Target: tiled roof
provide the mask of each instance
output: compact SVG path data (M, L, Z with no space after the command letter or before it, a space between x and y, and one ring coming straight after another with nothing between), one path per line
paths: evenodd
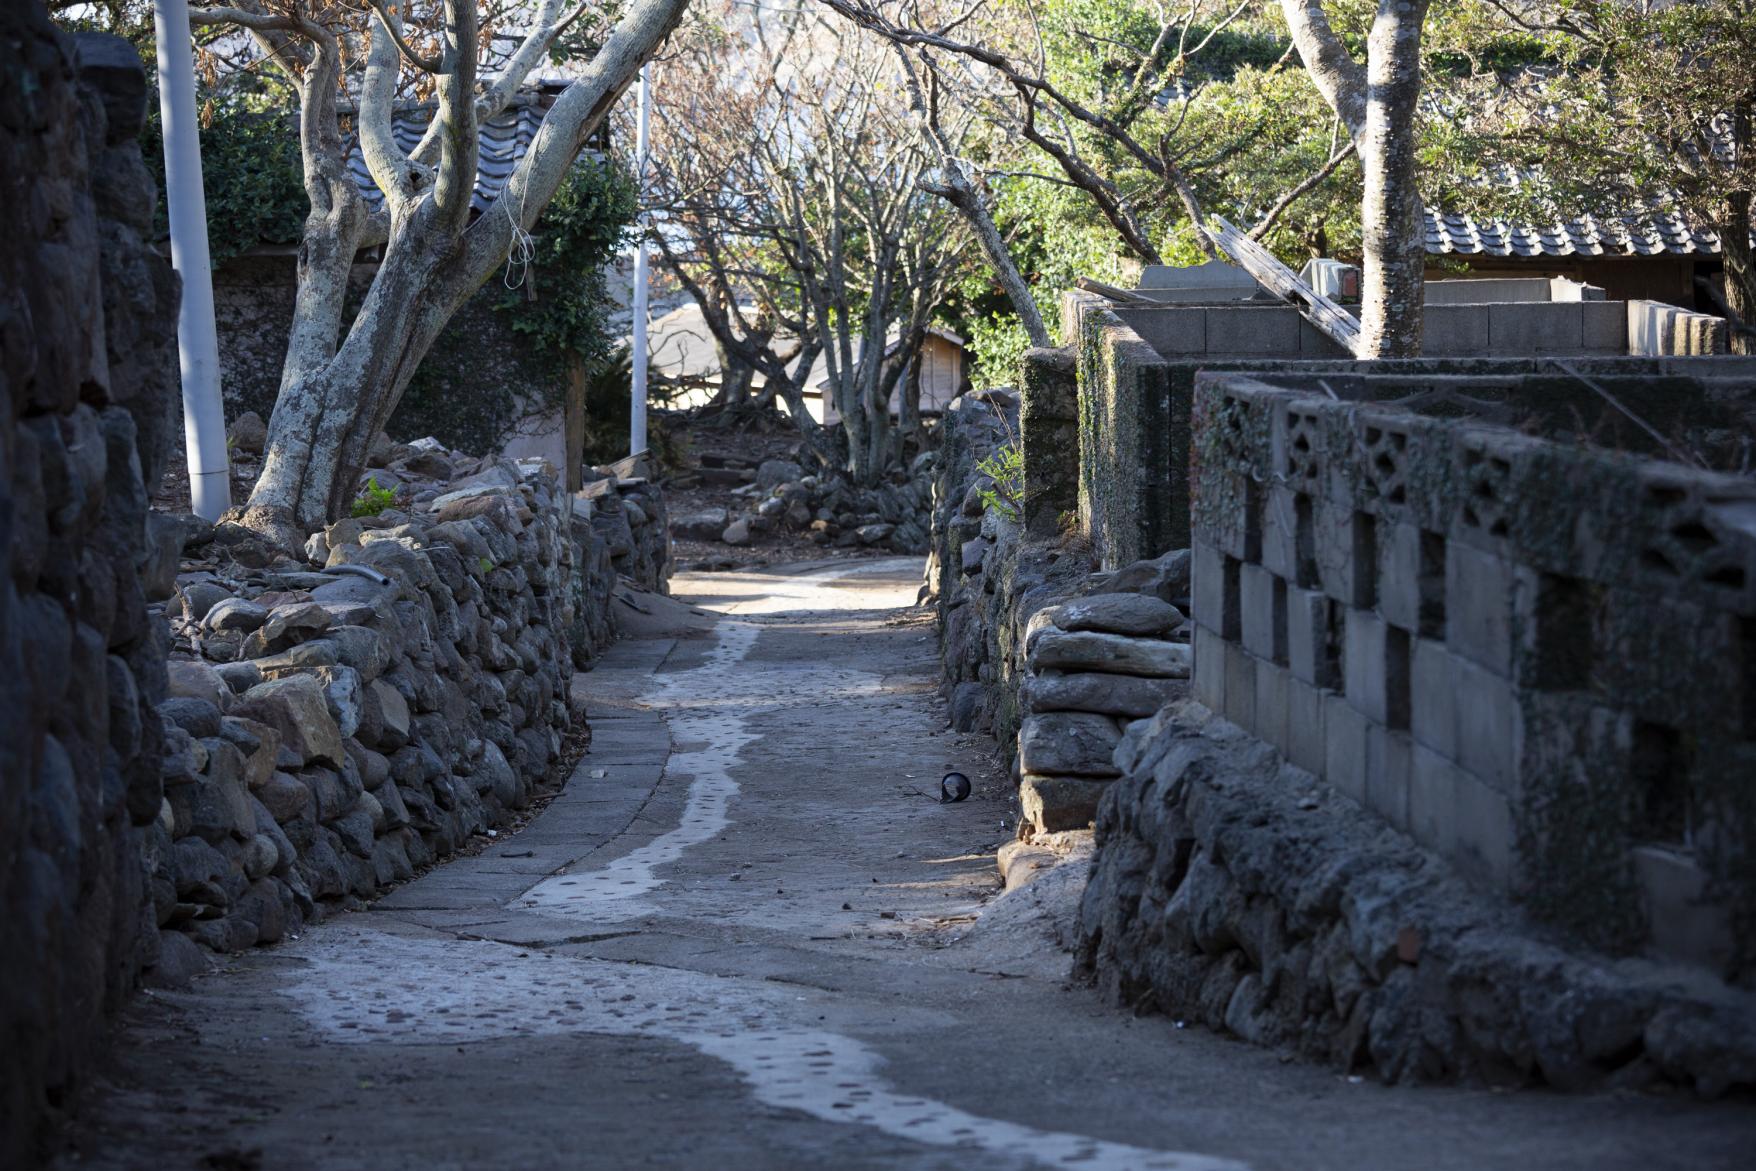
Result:
M1656 215L1640 220L1587 216L1546 227L1517 226L1501 221L1478 221L1467 215L1426 211L1426 249L1428 253L1506 257L1581 256L1718 255L1720 246L1716 233L1691 229L1676 215Z
M535 102L520 102L483 123L480 129L477 177L472 199L472 209L479 213L485 210L499 194L508 178L528 148L547 111ZM412 151L419 142L432 116L431 108L416 106L396 110L392 117L392 134L404 151ZM348 165L361 191L374 207L382 206L383 197L371 178L357 139L350 143Z

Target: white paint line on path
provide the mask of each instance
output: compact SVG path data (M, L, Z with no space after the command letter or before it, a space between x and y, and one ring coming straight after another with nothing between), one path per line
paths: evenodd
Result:
M395 936L336 922L287 948L309 965L278 985L310 1022L335 1043L455 1044L510 1037L584 1034L649 1036L680 1042L733 1067L763 1103L836 1123L864 1126L926 1145L975 1149L1052 1168L1083 1168L1092 1171L1247 1171L1246 1164L1198 1154L1149 1150L975 1115L940 1101L898 1091L882 1075L883 1058L871 1048L847 1036L792 1022L835 1006L833 997L820 993L801 995L766 981L711 976L693 971L530 952L497 943Z
M740 788L730 772L742 762L742 750L758 736L748 726L756 715L805 703L881 694L882 678L872 673L826 663L747 661L763 627L747 622L723 618L715 627L716 643L699 667L655 675L653 693L640 704L665 714L674 742L706 746L671 754L665 776L692 778L679 824L644 845L602 866L563 873L541 881L515 900L515 905L544 914L617 922L648 913L643 899L664 884L657 869L678 861L687 849L712 840L730 824L729 804ZM775 579L773 609L791 611L833 610L846 606L846 594L833 594L824 587L838 579L895 569L883 562Z

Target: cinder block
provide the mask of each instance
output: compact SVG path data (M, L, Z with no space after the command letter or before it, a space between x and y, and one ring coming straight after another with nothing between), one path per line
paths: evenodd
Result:
M1369 611L1350 609L1345 614L1345 638L1343 658L1346 696L1352 705L1376 723L1387 725L1393 723L1390 690L1389 653L1389 627L1377 615Z
M1286 668L1258 659L1253 665L1255 684L1255 696L1253 708L1253 730L1255 735L1271 744L1283 754L1288 754L1288 687L1290 676Z
M1266 492L1261 519L1261 550L1263 567L1290 583L1298 580L1297 550L1297 510L1295 493L1281 485L1271 485Z
M1490 350L1491 331L1488 306L1484 304L1465 304L1461 305L1429 305L1424 314L1422 349L1425 356L1486 356Z
M1460 771L1451 760L1417 742L1412 745L1408 798L1408 832L1423 845L1449 857L1455 850L1456 794Z
M1258 658L1276 662L1284 661L1286 656L1286 613L1276 602L1276 583L1280 580L1260 565L1240 565L1241 622L1242 641L1246 650Z
M1299 325L1301 318L1297 310L1290 307L1274 305L1253 305L1246 303L1235 306L1209 306L1206 310L1206 352L1211 355L1246 356L1294 356L1300 353Z
M1457 751L1457 729L1456 698L1458 685L1452 657L1443 644L1433 640L1418 638L1413 640L1411 668L1410 721L1411 733L1417 742L1449 759L1455 759Z
M1409 783L1412 749L1411 742L1406 733L1386 729L1375 724L1368 724L1367 731L1366 805L1399 829L1406 829L1409 822Z
M1323 703L1325 754L1323 776L1334 788L1364 805L1366 798L1366 773L1368 761L1367 730L1370 722L1339 694L1326 692Z
M1127 311L1125 319L1134 332L1160 355L1167 358L1179 355L1201 355L1208 352L1207 329L1207 311L1200 307L1155 307Z
M1449 650L1503 676L1510 677L1512 661L1512 620L1515 584L1513 566L1494 554L1451 540L1446 549L1446 640Z
M1583 327L1582 302L1541 302L1537 303L1489 305L1489 353L1495 356L1516 356L1544 353L1579 353L1583 343Z
M1587 300L1581 302L1582 320L1582 347L1586 352L1624 355L1629 352L1628 317L1624 303L1604 300Z
M1390 623L1409 631L1419 630L1422 590L1421 529L1412 523L1380 523L1378 531L1378 557L1377 608L1380 615Z
M1299 339L1301 356L1305 358L1328 358L1351 359L1354 355L1339 343L1301 317Z
M1365 544L1375 549L1375 539L1362 541L1362 536L1369 536L1377 518L1357 512L1351 505L1321 498L1313 502L1314 549L1320 586L1326 594L1345 605L1362 605L1361 598L1370 598L1375 591L1376 566L1375 558L1362 565L1356 555L1359 546Z
M1512 683L1464 659L1453 656L1454 699L1456 715L1457 760L1466 772L1503 793L1515 792L1522 747L1522 715Z
M1335 689L1341 681L1335 678L1328 654L1331 616L1334 605L1323 592L1288 586L1287 591L1287 652L1289 665L1295 678L1320 689Z
M1506 796L1463 771L1456 775L1456 799L1454 808L1455 844L1449 855L1466 876L1498 890L1511 890L1514 878L1516 830L1509 800Z
M1286 685L1286 746L1283 752L1292 763L1318 776L1323 775L1325 768L1324 703L1325 692L1288 674Z
M1212 545L1197 539L1191 546L1191 618L1197 624L1217 633L1224 633L1227 623L1225 588L1225 555Z
M1643 891L1653 950L1659 954L1723 972L1732 958L1733 935L1725 907L1704 897L1708 878L1691 857L1660 846L1641 846L1632 851Z
M1224 687L1224 716L1248 731L1255 732L1255 675L1256 661L1236 643L1224 642L1226 677Z
M1192 691L1194 698L1216 713L1224 714L1225 652L1226 643L1217 633L1201 625L1195 625L1193 632L1193 656Z

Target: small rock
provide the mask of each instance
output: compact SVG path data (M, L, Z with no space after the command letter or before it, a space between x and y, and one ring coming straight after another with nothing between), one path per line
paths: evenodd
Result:
M261 627L268 617L268 612L264 607L246 599L230 598L217 603L208 610L203 620L203 629L212 632L229 631L252 632Z
M726 527L721 535L721 540L726 544L737 547L748 545L751 540L751 526L747 520L740 518Z
M233 421L228 431L228 438L234 451L258 455L264 451L267 439L267 426L256 412L245 412Z
M895 525L887 523L874 523L860 526L855 533L857 540L864 545L872 545L877 544L889 538L896 529Z
M755 482L761 489L772 489L790 481L801 480L805 471L796 463L789 461L776 459L763 461L757 469Z

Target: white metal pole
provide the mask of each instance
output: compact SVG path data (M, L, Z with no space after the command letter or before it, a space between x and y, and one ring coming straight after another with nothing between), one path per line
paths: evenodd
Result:
M187 0L153 0L173 268L181 278L182 291L178 327L186 448L193 513L213 522L231 506L227 444L222 403L192 61L193 55Z
M633 337L631 358L632 386L630 432L630 456L647 449L648 303L648 251L643 233L636 244L632 312ZM650 94L648 67L643 65L639 75L638 98L638 122L636 152L638 198L645 198L645 177L649 150ZM645 232L644 215L640 227Z

